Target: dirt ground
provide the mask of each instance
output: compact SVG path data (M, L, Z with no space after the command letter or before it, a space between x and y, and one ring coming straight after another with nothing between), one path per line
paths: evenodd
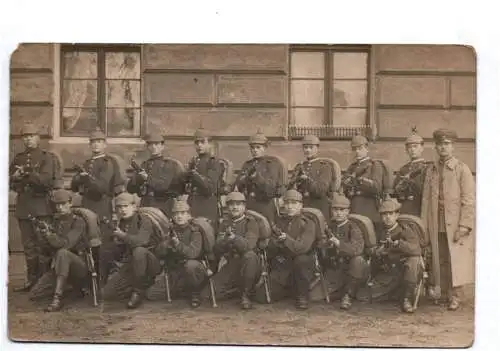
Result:
M22 285L22 279L10 279L8 317L9 337L14 340L112 343L164 343L274 345L347 346L376 346L437 347L466 347L472 343L474 336L474 315L472 289L465 290L465 303L459 311L449 313L444 306L437 306L424 301L414 315L403 315L392 303L372 304L356 302L350 312L339 311L338 301L329 306L321 302L314 303L308 311L295 311L291 300L270 305L256 305L252 311L241 311L236 301L222 301L217 309L211 308L208 302L194 311L183 301L175 301L171 305L157 301L148 301L139 309L132 311L126 309L123 302L115 302L96 308L92 307L90 299L70 299L63 311L50 314L44 312L45 302L31 302L26 293L12 293L12 286Z

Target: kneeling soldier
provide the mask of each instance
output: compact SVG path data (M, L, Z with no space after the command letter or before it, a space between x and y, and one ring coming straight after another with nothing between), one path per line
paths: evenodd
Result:
M356 297L357 292L365 277L367 264L363 256L364 248L364 239L360 228L348 219L350 202L344 195L336 194L333 198L331 205L331 215L332 221L329 225L329 232L328 239L326 243L326 254L330 264L334 269L339 271L339 277L343 282L343 296L341 302L341 309L349 309L352 304L352 299Z
M399 211L402 206L394 199L389 199L382 202L379 210L385 230L385 238L381 240L378 248L376 249L375 254L379 261L382 265L397 268L400 272L401 276L396 277L399 281L399 285L403 284L403 299L402 308L404 312L409 313L415 312L412 303L418 282L422 273L422 265L421 250L419 236L409 227L404 228L398 224Z
M110 300L115 297L120 297L132 291L127 307L132 309L138 307L141 303L147 289L154 284L155 278L160 272L160 263L152 251L160 242L161 235L149 218L138 214L134 196L128 193L122 193L115 198L115 205L119 220L118 226L114 229L113 234L115 245L119 246L120 250L103 251L103 255L100 262L101 266L109 267L112 261L118 257L109 257L104 253L120 252L123 264L115 275L112 275L106 284L103 289L103 299Z
M86 227L85 220L72 214L71 196L69 192L63 189L59 189L52 192L51 199L55 206L56 212L52 229L45 223L38 223L38 227L39 232L43 238L43 243L44 251L52 251L53 255L51 269L42 276L31 291L31 299L36 299L43 296L49 290L53 291L53 300L45 310L49 312L57 311L62 308L62 299L65 286L68 281L73 287L80 290L87 290L90 274L84 256L84 252L86 244L84 239Z
M285 295L292 288L288 285L290 274L295 288L296 306L299 309L308 309L309 286L313 279L314 271L314 257L313 246L315 239L315 234L314 223L305 216L301 214L302 206L302 196L297 190L288 190L284 196L284 216L279 217L276 224L273 224L273 234L269 243L268 250L268 255L270 258L273 300L277 300L277 296L280 292ZM277 280L276 284L273 282Z
M190 297L191 301L191 306L195 308L201 304L200 297L200 293L207 280L207 271L201 261L203 245L203 238L199 227L193 224L189 204L184 201L175 201L172 208L173 218L173 224L168 237L161 242L156 249L157 256L164 260L165 269L172 283L170 287L174 294L179 293L183 284Z
M259 259L256 252L256 247L259 236L259 229L258 224L255 219L249 216L245 215L246 205L246 197L241 193L237 192L233 192L227 195L226 201L229 211L229 219L224 220L221 225L221 229L218 235L215 246L215 252L218 257L224 256L228 262L226 269L221 270L216 277L216 287L224 285L224 290L231 290L235 288L239 288L241 293L241 305L243 309L250 309L252 305L249 297L259 279L260 275ZM219 284L220 277L228 278L228 284Z

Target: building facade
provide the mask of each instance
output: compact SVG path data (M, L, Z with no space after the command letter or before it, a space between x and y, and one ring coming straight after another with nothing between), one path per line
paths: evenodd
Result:
M424 157L434 158L431 140L433 130L442 126L458 130L459 140L456 145L456 153L475 173L476 101L476 58L473 48L462 46L420 45L171 45L164 44L112 45L21 44L11 57L11 129L10 156L23 149L19 131L24 122L31 121L39 125L42 132L42 146L57 151L62 157L67 170L74 162L81 163L89 155L87 134L98 125L108 136L108 150L121 155L127 161L135 154L139 159L143 149L142 136L151 130L162 130L166 138L167 153L185 163L194 154L192 135L200 125L214 134L217 154L232 161L236 170L249 156L247 137L260 129L271 141L270 152L287 160L290 168L302 158L300 139L302 135L311 133L319 136L322 141L320 152L337 160L343 169L351 162L349 139L358 131L370 136L372 157L386 159L395 170L407 161L403 143L413 125L428 142ZM15 221L9 223L9 250L16 251L22 250ZM11 193L9 200L11 212L15 206L15 195ZM71 174L68 170L66 177L69 182Z

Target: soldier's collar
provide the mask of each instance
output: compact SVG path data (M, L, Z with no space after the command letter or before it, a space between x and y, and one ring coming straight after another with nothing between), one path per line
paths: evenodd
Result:
M356 160L357 163L360 164L369 160L370 160L370 157L369 156L359 159Z
M453 169L456 165L458 163L458 159L453 156L452 156L447 159L443 161L442 161L439 159L436 163L437 167L438 166L441 164L442 164L446 165L449 169Z
M397 221L393 226L387 229L386 230L387 234L388 233L394 232L399 225Z
M91 159L95 160L96 159L105 157L107 155L104 153L103 153L96 155L92 155Z
M319 158L318 157L317 155L314 156L306 158L307 163L308 162L311 162Z
M153 154L155 155L151 155L150 158L151 159L157 159L162 157L162 154Z
M335 222L337 227L338 228L339 228L345 225L348 221L348 219L345 219L343 222L339 223Z
M244 213L243 215L235 219L231 219L233 223L237 223L241 221L246 217Z
M411 160L411 163L423 162L424 160L424 158L416 158L418 159Z

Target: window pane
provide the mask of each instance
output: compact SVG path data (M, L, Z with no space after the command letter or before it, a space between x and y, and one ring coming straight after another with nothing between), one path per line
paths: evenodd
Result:
M63 108L61 128L61 135L66 136L88 136L89 132L95 129L98 124L98 116L97 109L93 108Z
M63 107L97 107L97 80L65 80L63 83Z
M312 106L317 107L324 106L324 83L322 80L318 81L298 80L296 82L295 80L291 82L291 88L292 106Z
M112 81L106 81L106 95L107 107L140 107L140 81L124 80L114 80Z
M65 52L63 57L64 63L64 78L82 78L93 79L97 78L97 53L93 52Z
M294 125L309 126L320 125L324 124L324 108L291 108L291 124Z
M140 53L136 52L111 52L106 54L105 58L106 66L106 78L111 79L140 79Z
M367 81L334 81L333 86L333 106L338 107L365 107L367 104Z
M292 78L324 78L324 53L320 52L292 52L291 57L291 72Z
M333 79L367 79L367 67L368 53L361 53L335 52L333 56Z
M140 136L140 128L141 124L140 117L141 116L140 109L126 108L112 108L107 110L107 132L108 136L117 137Z
M360 126L366 124L367 117L367 113L366 109L350 108L344 108L346 109L338 108L333 108L333 126Z

